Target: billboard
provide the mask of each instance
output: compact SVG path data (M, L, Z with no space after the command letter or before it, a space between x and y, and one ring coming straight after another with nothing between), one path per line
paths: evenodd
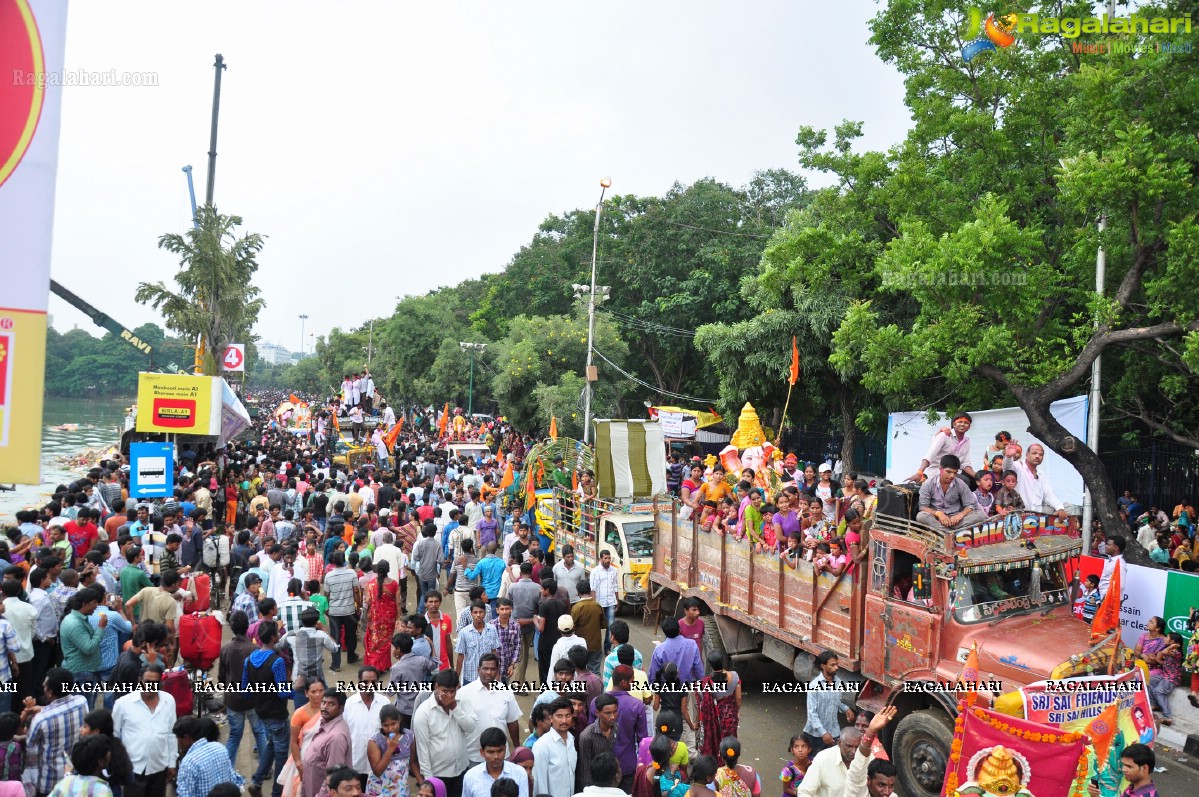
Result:
M1199 606L1199 575L1182 571L1136 565L1125 562L1122 572L1121 636L1125 645L1133 648L1142 634L1146 632L1150 617L1159 616L1165 619L1167 630L1180 633L1186 641L1192 636L1185 626L1192 606ZM1081 582L1089 575L1101 575L1105 559L1093 556L1081 556L1079 568Z
M0 239L3 243L3 256L0 260L0 409L0 482L39 484L48 300L61 100L61 81L46 79L63 72L67 3L53 0L0 0L0 113Z
M223 381L212 377L182 374L140 373L138 387L138 408L136 432L155 432L190 435L219 435L222 427L222 391Z
M131 443L130 448L130 474L129 489L131 497L140 498L168 497L174 493L174 445L170 443L147 442L149 443Z

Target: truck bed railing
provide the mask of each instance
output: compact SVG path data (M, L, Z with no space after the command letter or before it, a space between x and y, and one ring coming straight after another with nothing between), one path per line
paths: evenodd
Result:
M847 573L837 577L816 571L812 563L801 560L793 570L778 553L757 551L749 542L699 528L698 518L679 519L677 501L658 502L656 517L657 535L652 580L685 596L700 596L718 614L728 615L774 638L781 639L797 647L818 647L835 649L848 663L857 663L861 634L863 592L859 579Z

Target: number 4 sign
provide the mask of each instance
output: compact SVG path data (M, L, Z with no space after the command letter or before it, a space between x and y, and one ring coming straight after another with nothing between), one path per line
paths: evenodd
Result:
M244 372L245 366L244 344L227 344L222 360L222 370L233 372Z

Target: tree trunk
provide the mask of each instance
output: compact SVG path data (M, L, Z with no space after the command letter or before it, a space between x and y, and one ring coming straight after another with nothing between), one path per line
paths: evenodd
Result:
M857 431L855 422L856 414L853 396L849 388L842 383L837 389L837 393L840 409L843 439L841 450L842 472L843 476L851 472L856 472L856 466L854 460L854 451L856 444Z
M1129 526L1120 517L1114 491L1104 467L1097 454L1079 439L1073 437L1050 413L1050 398L1037 391L1017 389L1013 392L1029 419L1028 431L1067 461L1081 474L1091 497L1095 514L1101 522L1105 535L1119 535L1127 541L1124 557L1128 562L1151 567L1157 566L1137 541Z

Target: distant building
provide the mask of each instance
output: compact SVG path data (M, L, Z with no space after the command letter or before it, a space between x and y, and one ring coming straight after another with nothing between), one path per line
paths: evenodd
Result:
M257 346L258 354L264 361L274 365L291 363L293 360L293 356L291 352L280 345L268 343L262 343Z

